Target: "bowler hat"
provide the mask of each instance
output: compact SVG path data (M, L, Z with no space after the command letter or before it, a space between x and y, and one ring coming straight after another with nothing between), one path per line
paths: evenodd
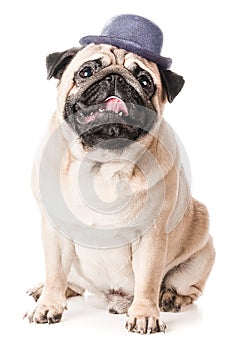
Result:
M160 55L163 43L163 34L160 28L153 22L141 16L130 14L122 14L114 17L109 20L104 27L100 36L86 36L80 39L80 44L84 45L92 43L99 44L108 44L127 50L156 63L161 69L166 70L171 66L172 60L169 58L164 57Z

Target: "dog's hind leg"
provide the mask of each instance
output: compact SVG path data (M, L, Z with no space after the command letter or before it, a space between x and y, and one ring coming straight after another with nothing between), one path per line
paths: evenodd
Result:
M161 288L160 297L160 307L161 311L167 311L176 312L180 311L183 306L190 304L199 297L202 293L206 282L210 272L213 265L215 253L212 242L211 237L207 244L199 251L186 261L182 263L168 271L164 278Z

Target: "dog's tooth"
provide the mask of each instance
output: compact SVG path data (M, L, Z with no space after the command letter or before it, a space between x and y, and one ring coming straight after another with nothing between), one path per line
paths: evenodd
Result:
M91 117L94 113L95 112L91 112L90 116L91 114Z
M106 109L100 108L99 111L101 113L103 113L105 110Z
M121 110L119 113L120 118L121 117L123 116L123 112Z

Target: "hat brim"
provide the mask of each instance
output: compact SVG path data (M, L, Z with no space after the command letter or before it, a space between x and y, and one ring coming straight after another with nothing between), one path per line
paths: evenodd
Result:
M171 65L172 64L172 60L171 58L167 58L159 55L154 54L152 51L147 50L135 43L130 41L113 37L105 36L86 36L82 38L79 41L81 45L86 45L91 43L98 44L106 44L115 46L126 50L130 52L132 52L144 58L157 64L160 68L164 70L168 69Z

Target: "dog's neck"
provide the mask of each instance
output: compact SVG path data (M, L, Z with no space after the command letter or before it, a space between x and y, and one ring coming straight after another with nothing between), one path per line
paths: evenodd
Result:
M62 150L61 159L66 152L68 160L65 169L69 169L74 163L80 166L84 166L86 175L87 175L86 171L96 173L100 171L109 179L113 177L115 173L123 177L132 177L136 170L136 168L146 167L146 172L148 167L151 167L154 160L160 168L161 167L164 175L167 173L171 164L176 162L176 142L172 130L167 124L164 119L160 118L157 123L154 130L138 142L134 142L129 146L119 151L98 148L87 150L84 149L80 139L69 127L66 123L58 125L57 142L60 146ZM164 161L171 156L172 162ZM151 160L150 154L154 154ZM52 150L52 155L54 158L54 153ZM150 158L150 164L148 161Z

